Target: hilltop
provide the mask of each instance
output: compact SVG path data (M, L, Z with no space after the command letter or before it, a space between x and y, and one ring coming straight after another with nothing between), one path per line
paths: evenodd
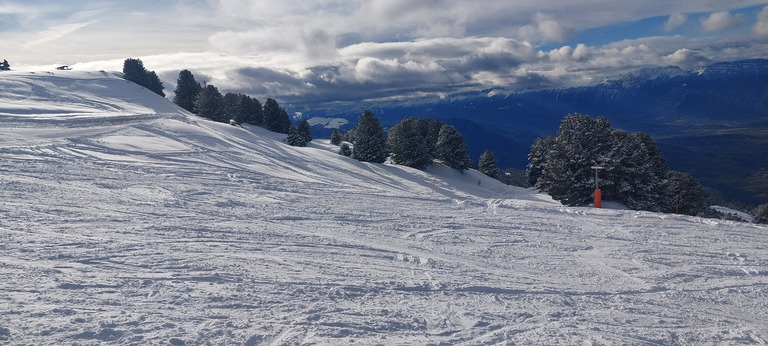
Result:
M283 137L257 127L224 125L196 117L151 92L108 72L53 71L0 73L0 244L0 311L0 342L11 344L123 343L128 344L426 344L765 343L768 339L768 251L768 228L753 224L626 210L565 207L534 191L504 185L471 169L463 175L436 163L423 171L395 165L362 163L336 154L336 148L320 138L303 149L283 144Z

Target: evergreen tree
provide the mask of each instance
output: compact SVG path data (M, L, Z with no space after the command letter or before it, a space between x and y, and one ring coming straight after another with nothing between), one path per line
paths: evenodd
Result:
M641 132L631 134L625 131L612 129L609 122L603 118L594 119L584 115L570 114L563 119L556 138L537 139L532 146L527 169L528 181L541 191L547 191L555 199L567 205L582 205L591 200L595 184L592 166L601 166L606 168L600 171L600 187L604 199L622 202L632 209L640 210L661 211L669 210L670 206L669 189L667 183L667 166L659 148L650 136Z
M154 92L163 97L165 97L163 90L164 88L156 73L153 71L147 71L140 59L135 59L129 58L124 61L123 71L124 79L131 81L144 87Z
M202 89L201 85L196 81L193 75L190 71L185 69L180 72L178 77L177 84L174 94L173 102L189 112L196 113L195 102L197 96Z
M277 120L279 116L280 108L277 102L273 98L268 98L263 106L264 122L265 128L271 131L276 132L277 124Z
M356 126L351 129L347 131L346 130L342 136L342 141L344 141L349 142L354 144L355 142L355 138L357 131L359 127L357 126Z
M281 108L280 111L278 118L278 132L281 133L287 133L288 130L293 123L285 110Z
M764 224L768 224L768 204L763 204L755 208L753 212L754 220L755 223Z
M509 185L528 188L532 186L528 183L528 176L525 170L521 170L514 168L508 168L501 171L497 179L503 183Z
M648 163L651 167L653 174L664 179L666 178L668 170L668 166L666 161L662 154L661 150L657 144L648 133L638 132L633 134L638 139L645 149L649 158Z
M383 129L379 121L370 110L365 110L359 118L359 125L354 137L354 148L352 153L352 157L360 161L367 162L382 163L387 159L386 138Z
M237 111L234 118L235 122L239 124L248 123L253 115L254 109L253 99L249 96L244 94L237 94Z
M679 213L694 216L705 213L707 209L703 187L693 176L688 173L673 171L669 171L667 176L668 183L672 198L676 199L676 203L670 208L670 212L678 211Z
M163 97L167 96L164 94L164 87L157 74L153 71L148 71L145 77L145 87L151 91Z
M331 144L339 146L342 140L342 137L338 130L334 128L330 139Z
M216 87L210 84L209 84L199 93L196 99L195 107L198 111L199 116L211 119L215 121L224 122L226 121L226 113L225 113L223 97Z
M430 118L424 118L419 120L420 131L421 131L425 139L428 149L430 157L430 161L437 157L436 146L441 128L445 123L439 120Z
M131 81L135 83L143 86L144 78L146 71L142 61L139 59L135 59L129 58L124 61L123 71L124 79Z
M225 114L224 118L225 122L228 120L233 120L238 124L246 123L253 120L255 112L257 117L261 112L261 106L259 102L244 94L226 93L223 98Z
M288 131L292 123L286 112L282 109L274 99L268 98L264 105L264 124L267 129L274 132L287 134Z
M493 178L498 179L500 174L500 171L497 165L497 161L493 153L489 150L485 150L481 156L479 160L478 165L479 171L488 176Z
M554 137L547 137L544 139L537 138L532 145L531 151L528 157L529 161L526 172L528 184L535 187L540 191L548 191L549 185L548 181L545 177L548 156L554 145L555 141Z
M413 117L402 119L402 121L395 125L388 131L387 146L391 152L391 158L393 163L421 169L432 161L430 146L428 143L429 138L425 136L426 127L423 126L423 122Z
M660 151L655 143L647 134L641 133L630 134L622 130L614 130L612 149L607 155L610 162L606 168L605 179L613 183L604 192L605 198L622 202L631 209L661 212L669 209L669 203L668 188L666 184L666 162L660 155Z
M437 159L441 161L448 166L455 169L462 173L470 167L471 163L467 150L466 142L459 132L452 126L447 125L443 125L439 133L436 145Z
M294 146L304 147L307 143L304 138L299 132L297 128L292 124L291 124L288 131L286 141L289 145Z
M254 125L259 126L264 126L264 111L260 102L258 99L249 97L246 95L244 95L247 101L243 101L245 118L244 122Z
M310 130L310 125L309 125L307 120L306 119L302 119L299 123L297 129L299 135L305 143L307 143L311 142L313 138L312 137Z
M229 120L233 120L237 123L242 123L236 120L240 117L241 111L240 95L233 93L227 93L223 95L224 113L222 120L227 123Z
M569 114L562 121L553 146L547 157L544 179L549 183L548 191L551 196L565 205L572 206L587 204L592 198L595 187L594 174L591 166L609 166L607 154L610 150L612 140L611 127L609 121L602 117L594 119L586 115L574 114ZM612 181L601 179L601 189L609 189Z
M341 142L340 148L338 153L341 155L346 156L348 157L352 155L352 150L348 144L349 143L344 142L342 144Z

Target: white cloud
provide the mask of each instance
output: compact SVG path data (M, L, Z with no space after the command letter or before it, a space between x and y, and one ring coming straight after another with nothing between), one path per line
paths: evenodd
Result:
M721 11L712 13L711 13L709 17L700 19L700 22L704 30L709 31L718 31L731 28L738 26L742 24L742 20L739 18L732 15L727 11Z
M66 24L58 25L42 31L36 34L36 38L24 44L23 49L30 49L59 40L71 34L96 22L97 21L86 21L88 22Z
M588 47L584 44L581 43L577 45L577 46L574 50L572 56L573 59L578 61L582 61L587 59L591 57L592 53L592 49Z
M681 66L702 65L710 62L710 60L703 56L700 52L685 48L683 48L678 50L673 53L663 57L663 61L667 62L672 65Z
M530 88L576 84L642 67L698 64L703 62L768 57L768 43L763 40L733 36L724 29L747 22L745 16L728 13L765 0L736 0L717 2L650 0L646 2L544 0L489 0L480 5L474 0L282 0L207 0L168 2L141 0L138 7L123 1L104 0L86 5L68 4L36 12L34 2L0 2L0 13L8 12L12 21L31 20L24 28L51 28L47 31L19 34L3 32L0 44L9 54L26 54L24 59L4 55L17 68L54 59L79 69L120 70L125 57L138 57L159 74L170 93L180 70L190 68L199 80L214 84L223 91L244 92L260 98L271 97L290 103L327 102L339 99L387 99L405 95L446 94L495 86ZM605 43L573 42L580 30L595 29L652 17L667 18L664 29L672 33L702 11L710 12L699 23L710 31L706 37L659 36ZM753 29L757 35L768 35L768 6L761 13Z
M669 32L680 26L686 22L687 18L685 14L682 14L678 12L675 13L669 16L668 20L665 22L664 27L665 31Z
M28 5L24 5L15 3L0 3L0 14L6 15L9 14L17 15L20 14L30 14L34 12L34 8Z
M562 42L566 37L572 33L572 29L567 28L556 21L553 16L538 12L533 16L533 24L524 26L519 29L519 34L524 40L534 41Z
M757 22L753 28L755 33L762 36L768 36L768 6L766 6L759 12Z

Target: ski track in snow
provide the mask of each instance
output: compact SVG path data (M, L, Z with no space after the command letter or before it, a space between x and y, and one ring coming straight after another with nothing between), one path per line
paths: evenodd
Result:
M7 344L313 344L653 344L766 343L768 337L768 230L764 226L683 216L621 210L564 207L541 194L500 184L473 170L462 175L437 164L421 171L399 166L362 163L338 155L325 139L315 140L305 149L280 144L281 137L258 128L218 125L164 106L112 102L81 106L90 109L151 109L158 113L95 112L93 116L0 113L0 312L0 342ZM75 101L92 79L80 73L80 83L58 81L61 90L19 73L8 81L30 83L33 96ZM150 92L113 77L100 81L131 101L151 98ZM41 109L34 99L26 107L20 90L14 102L19 109Z

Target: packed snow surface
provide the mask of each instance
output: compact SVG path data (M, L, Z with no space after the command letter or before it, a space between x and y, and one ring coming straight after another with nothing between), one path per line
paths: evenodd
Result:
M282 136L254 127L239 127L205 121L113 73L61 71L32 73L0 72L0 344L188 344L240 345L271 344L746 344L768 342L768 229L753 224L627 210L565 207L534 191L505 186L474 171L460 174L437 163L422 171L396 165L363 163L335 154L336 148L319 138L303 149L282 144Z

